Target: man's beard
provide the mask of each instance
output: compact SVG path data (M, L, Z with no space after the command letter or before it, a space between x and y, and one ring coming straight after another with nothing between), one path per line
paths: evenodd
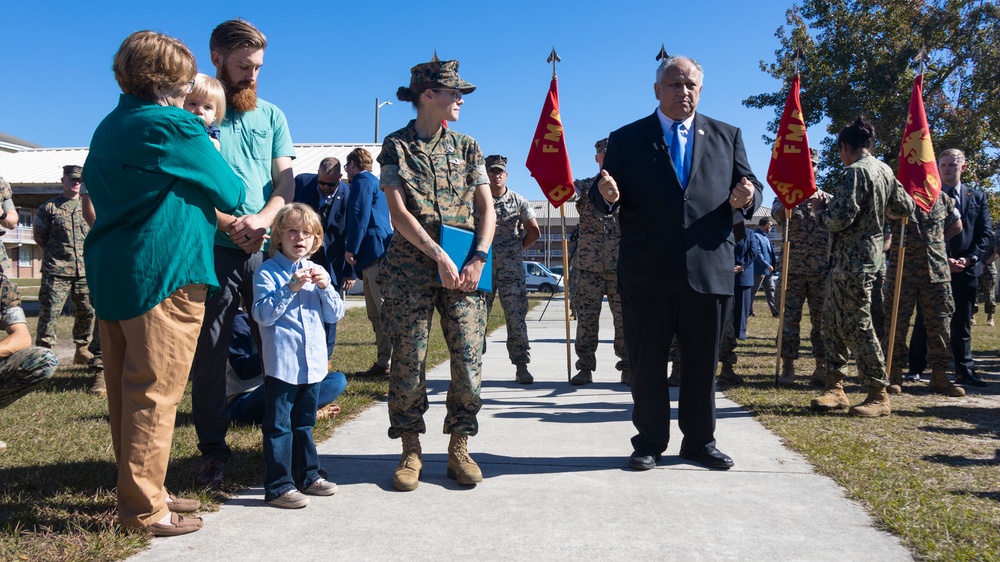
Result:
M246 81L235 84L231 81L227 71L223 69L221 80L225 88L227 105L238 112L247 112L256 109L257 96L256 91L257 85L256 81Z

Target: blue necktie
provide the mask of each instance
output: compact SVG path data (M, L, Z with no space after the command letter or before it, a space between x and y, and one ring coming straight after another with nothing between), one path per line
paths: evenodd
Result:
M684 151L681 141L680 134L680 122L674 122L671 128L672 136L670 146L670 156L674 166L679 181L682 189L686 188L687 179L685 166Z

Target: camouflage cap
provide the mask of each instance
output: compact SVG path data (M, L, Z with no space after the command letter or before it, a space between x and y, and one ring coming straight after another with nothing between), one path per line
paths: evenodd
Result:
M443 61L436 60L419 64L411 68L410 91L415 91L440 87L457 89L463 94L469 94L475 90L476 86L461 79L458 74L459 61L455 60Z
M64 165L63 168L63 176L68 178L75 179L82 179L82 166L76 165Z
M500 168L504 171L506 171L507 158L503 156L499 155L490 155L485 158L486 165L486 169L489 170L496 168Z
M605 139L600 140L595 143L595 148L597 153L600 154L606 153L608 144L608 138L603 138Z

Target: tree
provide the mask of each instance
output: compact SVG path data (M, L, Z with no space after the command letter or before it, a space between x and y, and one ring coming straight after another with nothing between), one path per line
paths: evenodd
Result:
M841 169L835 143L837 132L862 114L872 122L879 136L872 152L896 170L913 81L919 70L913 60L923 47L931 59L925 72L924 99L935 151L954 146L966 152L968 167L962 181L990 191L1000 185L1000 8L994 0L806 0L786 12L786 24L775 31L781 46L775 53L775 63L759 62L762 71L787 82L782 91L751 96L744 101L744 106L758 108L774 107L775 116L768 129L775 135L787 93L787 85L795 70L795 49L800 49L804 57L799 64L802 87L801 100L808 125L829 119L828 136L822 139L821 170ZM835 174L825 174L824 186L836 180Z

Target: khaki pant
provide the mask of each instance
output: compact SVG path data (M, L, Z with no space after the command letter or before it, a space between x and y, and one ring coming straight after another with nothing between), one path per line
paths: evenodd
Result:
M381 286L376 280L382 259L380 258L363 270L362 275L367 316L371 324L376 337L377 357L376 363L382 367L388 368L392 352L392 344L382 325L381 316L383 301Z
M164 484L169 457L177 407L186 385L203 319L207 290L204 285L188 285L180 288L144 315L121 321L100 320L104 364L112 439L118 468L117 494L120 524L133 528L146 528L168 514Z

